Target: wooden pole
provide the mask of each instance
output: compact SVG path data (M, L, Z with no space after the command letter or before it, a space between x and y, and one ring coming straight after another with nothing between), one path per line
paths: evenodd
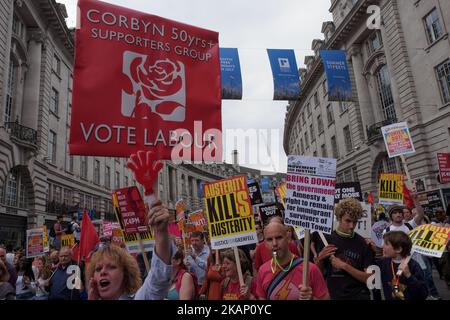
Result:
M405 157L406 156L402 155L400 157L404 168L408 183L409 184L408 189L412 191L410 192L414 192L414 187L412 181L411 176L409 172Z
M303 287L307 287L309 285L308 281L309 279L308 275L310 250L310 229L305 229L304 247L303 260L303 278L302 285Z
M233 247L236 263L236 265L238 273L239 281L241 286L244 285L244 281L242 272L240 260L238 248L235 246Z
M217 250L219 249L215 250L215 264L217 265L221 264L219 263L220 259L219 250Z
M150 269L149 263L145 251L142 239L141 238L140 233L137 233L137 237L138 239L141 252L142 256L145 266L147 274L149 273Z

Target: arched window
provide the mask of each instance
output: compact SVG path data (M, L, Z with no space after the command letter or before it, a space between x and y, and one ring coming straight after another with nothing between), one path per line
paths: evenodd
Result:
M386 119L390 119L392 120L397 119L396 113L394 105L394 101L391 86L391 80L387 66L386 64L380 68L376 74L377 81L378 87L378 94L380 98L380 101L383 113Z
M3 198L2 196L2 201L6 206L24 208L28 208L28 192L25 181L19 170L15 169L12 169L8 176L5 184L6 188L5 187Z
M13 115L14 101L16 84L17 68L11 56L8 72L8 78L6 88L6 103L4 115L4 122L9 122L13 121L12 117Z

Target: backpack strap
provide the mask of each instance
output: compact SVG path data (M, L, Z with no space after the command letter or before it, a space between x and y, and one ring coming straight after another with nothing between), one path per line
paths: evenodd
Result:
M295 267L299 265L303 262L303 258L299 257L295 259L291 268L288 272L278 272L278 273L272 280L267 290L266 291L266 298L269 299L270 299L270 295L271 295L273 291L278 285L291 271L295 269Z
M413 230L413 228L408 222L406 224L405 222L405 226L410 230Z

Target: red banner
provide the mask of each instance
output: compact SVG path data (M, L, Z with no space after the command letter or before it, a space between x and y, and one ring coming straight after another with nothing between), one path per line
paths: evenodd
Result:
M121 228L127 234L142 233L148 231L148 225L146 219L146 209L138 189L134 186L115 190L112 194L113 204L115 212Z
M76 31L76 46L73 91L73 104L70 143L70 155L112 156L125 157L140 150L152 150L156 152L158 159L209 161L221 160L221 88L218 33L95 0L78 0L80 27Z
M437 154L438 160L439 169L440 181L442 183L446 183L450 182L450 153L439 153Z

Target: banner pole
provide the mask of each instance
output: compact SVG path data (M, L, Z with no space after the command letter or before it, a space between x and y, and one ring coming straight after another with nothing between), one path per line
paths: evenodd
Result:
M138 231L137 236L142 256L145 266L147 274L149 273L150 269L149 263L147 259L147 256L145 252L143 242L141 238L140 234Z
M236 262L236 265L238 273L239 281L241 286L244 285L244 281L241 266L240 259L238 249L235 245L233 248Z
M308 276L310 249L310 229L305 229L304 245L303 262L303 277L302 286L306 288L309 284L308 283L309 278Z
M415 189L413 191L413 185L410 173L409 172L406 160L404 155L400 155L401 160L403 165L409 186L409 188L407 188L413 192Z

